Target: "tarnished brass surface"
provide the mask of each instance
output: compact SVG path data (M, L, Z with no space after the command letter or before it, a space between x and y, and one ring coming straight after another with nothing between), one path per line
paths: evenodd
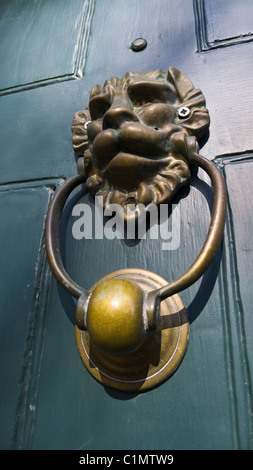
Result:
M92 91L87 109L76 113L72 123L74 149L81 156L78 161L78 174L69 179L57 192L49 208L46 224L46 250L49 263L56 278L66 291L78 299L76 310L76 340L83 363L94 377L105 385L125 391L147 390L160 383L172 374L181 362L188 344L188 324L185 310L178 293L187 288L199 279L212 262L222 239L226 215L226 187L221 174L214 163L199 155L197 140L203 136L209 125L209 117L204 97L200 90L195 89L189 79L177 69L170 67L167 74L161 70L139 73L129 72L121 79L114 77L106 82L103 88L97 84ZM65 202L74 188L86 181L86 186L94 194L103 195L104 207L111 203L119 203L124 208L131 202L137 204L160 203L170 199L180 186L187 183L190 177L189 168L190 164L199 166L210 176L214 192L214 201L210 226L203 248L190 268L176 280L169 283L158 275L145 270L127 269L114 272L103 278L88 291L76 284L66 272L62 262L60 246L60 229L61 217ZM125 218L130 213L126 209Z
M145 323L143 316L144 305L143 292L137 283L134 283L128 279L123 279L119 278L110 280L102 281L94 290L88 305L87 314L86 326L92 342L101 351L111 355L125 355L139 348L144 341L146 336Z
M122 356L110 355L100 351L93 343L88 332L80 329L76 325L76 341L81 358L88 371L100 382L105 386L109 386L118 390L130 392L145 391L154 387L166 380L179 366L185 354L188 345L189 331L189 325L185 308L179 295L174 295L161 304L158 324L156 329L148 331L142 345L135 351ZM140 269L123 269L107 275L91 288L91 293L102 283L114 280L129 280L139 285L142 290L146 293L153 289L159 288L167 284L166 280L154 273Z
M103 87L95 85L90 94L90 99L86 109L76 113L72 122L73 148L82 159L79 163L79 170L84 176L88 190L93 194L103 196L104 208L111 203L118 203L125 209L127 204L148 204L152 202L159 204L170 199L181 186L189 182L190 176L186 137L191 136L201 139L209 126L209 115L205 105L205 98L201 91L195 88L186 75L172 66L166 72L160 69L143 72L129 72L121 79L114 77L106 81ZM129 217L129 213L125 210L125 218Z

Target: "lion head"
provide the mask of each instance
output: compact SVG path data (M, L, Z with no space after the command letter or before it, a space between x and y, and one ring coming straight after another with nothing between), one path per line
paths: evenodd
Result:
M198 140L203 137L210 123L208 111L205 107L205 98L201 91L195 88L189 79L182 72L171 66L167 73L160 69L143 72L129 72L121 79L113 77L105 82L103 87L96 85L92 89L89 102L85 110L76 112L72 122L73 146L76 153L83 158L83 170L88 190L95 195L103 196L104 207L112 203L118 203L124 208L130 203L147 205L151 203L159 204L170 199L181 186L186 184L191 177L187 160L187 136L195 136Z

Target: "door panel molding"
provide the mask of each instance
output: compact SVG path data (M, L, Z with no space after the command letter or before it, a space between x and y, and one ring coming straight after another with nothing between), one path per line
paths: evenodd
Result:
M224 235L224 252L221 265L221 275L218 279L221 290L221 299L224 323L224 331L228 381L230 385L231 411L236 447L240 449L252 449L253 425L252 383L253 373L250 360L251 353L253 349L251 312L253 299L250 280L252 260L251 240L252 220L250 207L251 167L253 167L253 153L247 152L241 154L225 155L216 158L215 162L222 172L226 182L228 191L228 207L226 229ZM244 199L244 207L241 206Z
M13 4L14 9L12 13L11 4L2 13L4 27L0 24L4 32L2 40L4 45L0 50L0 61L6 64L5 72L2 76L0 84L0 96L49 85L65 81L78 79L82 78L84 69L92 19L96 0L86 0L85 2L77 0L71 7L71 11L69 12L69 3L65 5L65 12L63 1L56 5L52 15L47 16L47 4L43 10L43 3L38 6L30 6L31 12L28 12L30 20L28 24L24 23L23 28L27 28L24 40L20 42L17 32L22 28L22 19L27 20L25 16L16 12L18 6ZM61 23L61 14L63 19L69 15L68 24L69 33L73 38L68 50L65 41L59 36L56 42L57 31L61 32L61 27L56 25ZM41 45L37 39L37 29L41 21L40 29L48 29L48 34L43 46L43 50L37 50ZM33 64L37 62L37 67L30 68L30 56L32 56ZM81 14L77 9L80 2Z
M51 273L46 260L44 235L45 215L56 187L60 184L59 180L39 181L29 182L25 184L9 184L0 188L1 200L1 219L2 223L1 238L1 246L5 247L1 252L1 263L8 262L8 269L2 279L2 294L1 337L1 372L2 394L7 398L1 402L1 415L9 414L0 437L1 445L8 441L8 448L17 449L28 448L31 443L35 423L37 399L46 330L47 316L47 308L51 283ZM17 251L16 242L16 235L22 248L22 255Z
M212 24L212 17L211 8L215 8L217 6L210 2L209 10L207 4L209 0L193 0L193 5L195 20L196 38L197 40L198 52L204 52L215 49L253 41L253 23L251 27L251 31L248 31L243 21L247 18L252 18L253 10L253 5L248 2L245 9L243 4L238 2L233 6L240 8L240 13L244 12L242 22L240 26L240 30L235 29L233 33L226 27L231 25L229 18L226 22L226 16L222 14L221 24ZM224 2L217 2L222 9ZM215 15L215 19L217 22L217 15Z

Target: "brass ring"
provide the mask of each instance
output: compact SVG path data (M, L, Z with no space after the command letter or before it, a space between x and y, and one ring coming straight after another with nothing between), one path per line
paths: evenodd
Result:
M150 297L159 297L162 301L167 297L180 292L189 287L199 279L209 266L216 253L222 239L226 215L226 188L223 177L217 168L214 163L194 152L190 159L190 163L200 166L210 177L213 185L214 193L214 203L210 226L205 242L202 249L197 258L189 269L181 276L176 280L167 285L162 289L150 293ZM79 286L69 277L64 268L60 252L60 245L59 236L61 217L62 212L66 201L71 192L79 185L84 183L84 179L81 175L77 174L64 183L62 187L57 192L49 208L46 221L46 250L49 263L52 271L57 280L68 293L77 298L86 293L88 296L88 291Z
M135 271L140 277L140 284L147 282L148 287L144 287L146 315L149 331L162 331L159 325L159 317L164 316L178 317L177 322L169 327L176 333L173 341L169 337L161 340L166 342L166 347L161 346L160 351L164 351L166 358L160 359L160 364L166 362L168 366L166 372L159 364L147 371L145 366L145 372L133 372L129 379L124 379L124 374L128 374L128 367L125 362L128 356L127 365L138 361L143 363L143 357L149 356L150 347L150 337L146 338L143 344L137 350L131 351L125 357L95 348L87 333L86 310L93 293L97 285L93 286L89 291L82 288L71 279L64 268L60 251L60 231L61 215L66 201L71 192L79 185L84 183L84 177L78 174L70 178L57 192L49 208L46 221L46 233L45 237L47 258L52 271L56 279L67 292L78 299L76 323L76 335L79 352L86 367L97 380L116 389L128 391L145 390L155 386L173 373L183 358L188 342L188 327L187 318L178 293L189 287L202 276L211 263L219 247L223 234L226 216L226 187L222 175L213 162L199 155L194 147L188 154L189 163L201 167L209 176L213 185L214 201L209 230L204 244L198 256L189 269L182 275L171 283L158 279L156 274L143 271L141 276L140 270L125 270L113 273L98 283L118 278L127 280L128 272L130 281L136 282ZM169 342L173 342L171 356L168 358ZM173 344L177 344L176 362L174 361L175 351ZM159 315L158 313L163 307L164 311ZM161 302L167 300L162 305ZM90 356L87 352L89 348Z

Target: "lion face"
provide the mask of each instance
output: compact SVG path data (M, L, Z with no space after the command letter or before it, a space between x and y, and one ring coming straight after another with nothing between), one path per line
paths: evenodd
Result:
M130 203L138 204L161 203L171 198L178 189L189 181L190 173L187 161L187 136L196 136L198 140L203 137L209 125L209 115L205 105L205 99L201 91L196 89L183 73L170 66L167 74L163 70L149 71L143 73L129 72L121 79L114 77L106 81L103 87L95 85L90 94L90 99L86 110L77 112L72 122L73 147L77 154L83 157L87 188L94 194L103 196L104 207L112 203L117 203L125 207Z

